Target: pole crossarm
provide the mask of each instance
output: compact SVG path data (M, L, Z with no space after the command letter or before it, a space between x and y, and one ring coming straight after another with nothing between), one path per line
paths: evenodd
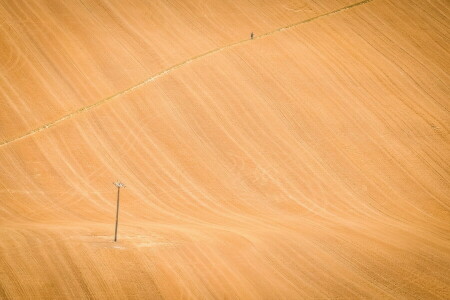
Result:
M116 187L121 188L125 188L126 187L125 184L124 184L119 181L117 181L113 183Z

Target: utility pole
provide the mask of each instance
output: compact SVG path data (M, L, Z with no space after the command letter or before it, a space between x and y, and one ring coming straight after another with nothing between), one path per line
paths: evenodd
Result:
M116 215L115 232L114 242L118 241L117 240L118 223L119 207L119 206L120 188L124 188L126 187L124 184L117 180L117 181L113 183L118 189L117 194L117 204Z

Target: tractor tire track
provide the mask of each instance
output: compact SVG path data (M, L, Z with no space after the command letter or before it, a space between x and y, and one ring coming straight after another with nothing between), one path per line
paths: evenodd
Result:
M364 0L332 11L324 14L291 24L257 36L252 39L241 40L203 53L183 61L169 68L159 72L129 88L128 88L110 96L92 104L81 108L63 116L55 121L45 124L22 135L11 139L5 140L0 143L0 148L14 142L28 137L52 127L79 114L92 110L96 107L111 101L121 96L126 95L141 87L182 67L200 59L231 48L236 46L267 37L282 31L286 30L332 15L372 2L373 0Z

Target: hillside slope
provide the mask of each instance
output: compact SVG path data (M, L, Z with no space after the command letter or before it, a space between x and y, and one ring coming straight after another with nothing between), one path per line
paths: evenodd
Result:
M449 112L449 7L447 1L290 1L129 1L36 1L0 1L1 82L0 89L0 298L93 298L100 299L151 298L305 299L314 298L429 298L444 299L450 297L448 270L450 258ZM128 185L121 193L119 242L113 243L116 191L111 182L118 178ZM257 38L248 39L253 30Z

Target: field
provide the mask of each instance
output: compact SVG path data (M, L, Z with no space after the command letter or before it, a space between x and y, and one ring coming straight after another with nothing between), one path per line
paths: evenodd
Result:
M445 0L113 0L0 0L0 299L450 299L450 97L450 4ZM118 241L113 242L117 191L112 181L124 181L127 187L121 190Z

